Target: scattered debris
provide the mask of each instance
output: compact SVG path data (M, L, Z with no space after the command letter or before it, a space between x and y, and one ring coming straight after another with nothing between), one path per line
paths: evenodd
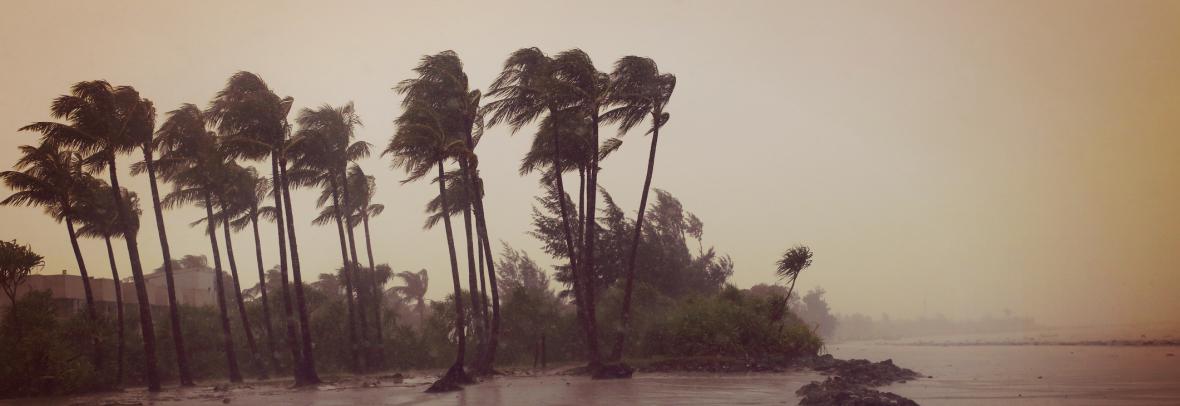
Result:
M877 391L844 379L838 376L828 378L822 382L813 382L803 386L795 392L802 397L798 405L812 406L918 406L916 402L893 393Z

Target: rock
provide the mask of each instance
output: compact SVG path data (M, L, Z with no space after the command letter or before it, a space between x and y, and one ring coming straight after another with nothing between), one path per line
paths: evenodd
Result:
M461 385L474 383L474 379L464 371L463 366L458 364L452 366L442 378L430 385L425 392L430 393L437 393L455 391L462 389Z
M893 393L877 391L848 381L837 376L829 378L822 382L812 382L798 389L795 393L802 397L799 404L805 406L917 406L916 402Z
M222 401L223 404L227 404L231 402L231 399L229 398L223 398Z
M592 376L593 379L626 379L631 378L635 370L623 362L618 364L605 365L597 369Z
M214 391L221 392L228 391L230 388L228 384L217 384L219 385L215 385L212 389Z
M880 386L900 381L921 378L920 374L912 370L896 366L891 359L875 363L862 359L842 360L834 358L829 353L815 358L810 362L813 370L839 376L845 380L855 384L870 386Z

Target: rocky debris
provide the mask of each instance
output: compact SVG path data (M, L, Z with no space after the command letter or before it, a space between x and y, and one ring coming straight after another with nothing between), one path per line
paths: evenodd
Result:
M802 397L799 405L816 406L899 406L918 405L913 401L892 393L879 391L871 388L897 382L904 383L910 380L923 377L915 371L894 365L891 359L875 363L864 359L841 360L829 355L822 355L810 359L805 362L814 370L830 375L824 382L812 382L799 389L796 393Z
M917 406L916 402L893 393L878 391L836 376L827 378L824 382L812 382L800 388L795 393L802 397L799 405L808 406Z
M620 363L618 364L613 364L605 365L597 369L592 375L592 379L627 379L631 378L635 370L635 369L624 363Z
M895 366L891 359L875 363L864 359L840 360L828 354L812 358L810 362L810 367L815 370L827 374L836 375L848 382L855 385L878 386L920 378L922 375L912 370Z
M227 384L218 384L211 388L213 391L220 392L230 391L230 386Z
M366 380L362 381L361 386L361 387L366 388L375 388L380 386L380 381L375 379L371 380Z

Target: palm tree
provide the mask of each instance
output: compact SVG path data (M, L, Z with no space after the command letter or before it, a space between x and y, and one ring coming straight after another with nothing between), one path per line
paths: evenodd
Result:
M419 326L424 325L426 307L424 298L429 286L429 278L427 270L423 269L417 272L403 271L399 272L394 275L402 280L406 284L402 286L391 287L390 292L398 296L408 299L413 299L416 303L416 310L419 315Z
M259 160L269 157L271 162L273 193L280 258L281 285L288 340L291 346L294 374L297 387L320 383L315 367L309 317L303 286L289 195L289 185L283 176L286 166L285 150L290 129L286 118L293 102L292 97L280 98L255 74L243 71L233 75L211 103L208 113L209 117L223 137L224 150L232 157ZM287 274L287 242L290 238L291 269L294 282L294 298L298 316L297 323L289 292Z
M346 184L355 191L352 193L355 214L360 218L364 234L366 251L370 273L369 293L372 302L379 366L384 367L383 327L381 315L382 311L382 287L389 278L390 269L386 269L383 280L380 268L376 267L374 263L369 224L371 218L380 215L384 210L384 205L371 202L377 189L374 176L366 175L360 167L354 164L349 169Z
M302 109L296 120L300 127L295 136L296 141L288 153L295 163L294 169L308 171L316 175L315 182L331 191L334 207L351 207L349 188L344 187L347 166L350 161L369 156L369 144L362 141L351 143L355 127L362 124L351 102L338 108L326 104L316 109ZM349 210L337 210L334 217L339 234L348 312L350 341L352 348L352 363L354 370L364 369L358 350L368 351L366 318L363 311L356 311L357 307L364 309L365 295L356 276L358 260L355 245L353 217ZM354 292L359 305L354 307Z
M127 220L128 229L124 229L122 219L118 217L121 211L115 208L108 183L87 176L84 194L85 198L80 203L78 209L80 219L83 225L76 231L79 236L91 238L102 238L105 244L113 281L116 299L117 349L117 362L116 383L121 385L124 368L125 338L124 308L121 284L111 239L122 237L127 233L137 233L139 228L139 217L142 213L137 195L125 189L121 190L124 204L128 205L126 212L132 213L132 217Z
M611 87L608 93L608 103L615 108L602 114L602 120L608 123L618 123L620 135L626 133L642 122L650 115L651 127L648 131L652 136L645 178L630 251L627 255L626 276L620 325L611 356L612 360L621 360L626 333L630 326L630 314L635 274L635 263L642 231L645 210L650 189L660 128L667 123L669 116L664 110L675 87L676 79L674 75L660 73L656 64L652 59L634 56L627 56L617 61L611 76Z
M802 245L797 245L787 250L777 262L776 274L781 280L786 279L790 279L790 286L783 304L788 303L797 279L800 273L812 264L813 253L810 248Z
M419 104L431 109L442 118L439 128L462 143L464 153L454 156L466 183L473 186L468 191L476 195L467 197L473 204L477 233L486 244L489 235L482 199L483 184L478 171L478 160L474 152L477 142L482 136L484 125L483 113L480 108L482 94L477 90L471 90L460 59L454 51L444 51L434 55L425 56L415 70L419 77L402 81L397 88L405 97L403 104ZM475 364L476 372L486 374L492 372L498 339L499 323L499 303L496 281L492 276L492 317L490 330L481 342L485 347ZM475 289L476 272L470 232L467 232L469 277L473 293ZM478 296L473 295L473 305L479 306ZM495 275L494 267L489 267L488 272ZM440 188L445 189L445 185L440 180ZM464 221L470 231L470 221Z
M51 105L52 117L66 120L69 124L53 122L36 122L21 129L41 132L44 141L61 146L76 148L85 155L84 162L86 168L92 171L107 170L114 200L124 222L131 216L122 212L126 207L122 201L117 166L117 155L137 149L139 140L151 137L154 117L154 109L150 101L141 98L134 88L127 86L114 87L105 81L77 82L71 89L71 94L59 96ZM133 278L135 282L145 357L144 371L149 391L160 391L160 381L157 366L155 334L136 236L128 233L125 237Z
M441 212L447 212L449 207L446 197L445 160L453 158L464 159L469 152L455 129L459 126L453 110L431 104L411 92L420 90L416 85L421 82L416 79L410 79L400 83L396 88L397 92L408 95L403 101L404 112L394 121L398 129L382 155L392 155L394 168L403 168L408 174L403 183L419 180L428 175L433 168L437 169L437 181L441 202ZM444 216L443 220L453 280L456 317L457 352L456 360L444 377L431 386L428 391L458 390L457 383L470 382L470 378L463 369L466 345L462 292L454 243L453 230L449 216ZM415 70L422 78L432 73L432 63L437 62L435 56L425 56Z
M133 174L138 175L139 171L146 172L149 181L153 211L163 259L163 269L168 297L170 327L177 360L178 374L181 386L195 386L190 368L181 325L178 300L176 294L174 277L172 271L172 261L162 209L160 205L160 194L157 182L156 170L153 156L156 144L151 131L154 126L155 113L153 108L150 116L151 122L147 131L141 131L133 133L139 137L135 140L143 154L143 161L138 167L133 167Z
M231 225L235 232L250 226L253 234L256 260L259 280L257 287L262 304L263 325L267 343L266 357L270 365L278 372L278 362L275 356L277 349L272 329L268 293L266 284L267 278L263 262L263 257L258 222L263 212L262 204L271 190L270 182L266 178L260 177L254 168L246 168L246 175L238 179L239 183L235 194L236 200L242 208L238 218L231 221Z
M515 131L544 115L555 121L560 111L570 109L569 114L590 116L592 122L591 135L592 145L597 146L597 129L598 109L601 105L606 79L594 69L587 56L579 50L565 51L553 59L536 48L526 48L513 52L504 63L504 68L489 89L488 96L496 99L483 108L491 114L487 125L493 126L502 122L507 124ZM583 250L575 250L573 233L569 224L569 214L563 199L559 198L559 209L571 268L575 275L574 292L587 343L587 351L591 368L596 370L601 364L598 346L596 319L593 302L593 286L588 286L593 272L592 258L581 251L593 251L593 238L583 238L585 246ZM562 177L562 138L568 134L555 134L552 138L553 153L551 178L555 192L562 196L566 195ZM590 163L587 179L593 192L586 213L594 214L593 198L596 194L595 180L597 163L596 156ZM593 227L583 226L578 235L588 235ZM488 265L492 266L490 246L485 246L489 258ZM497 279L491 277L493 285Z
M231 228L231 220L237 216L249 210L249 200L256 194L254 180L258 177L252 168L244 168L234 163L229 163L223 167L223 177L216 198L222 210L214 218L222 224L228 262L229 262L234 289L234 293L240 319L255 366L261 379L268 379L267 368L259 353L245 306L233 248Z
M206 213L206 232L210 242L214 261L215 280L214 284L223 336L223 347L227 360L230 382L241 382L242 378L237 361L225 299L221 259L216 236L216 221L214 213L214 196L225 181L227 171L225 158L219 150L216 135L207 129L207 123L204 113L193 104L186 104L168 113L168 117L158 133L162 154L158 162L161 176L173 184L174 190L162 199L162 207L170 209L186 204L204 205Z
M98 320L88 271L77 240L78 236L73 224L79 215L77 207L79 203L78 192L82 190L84 174L81 169L81 156L75 152L60 150L57 145L43 142L37 147L26 145L19 147L22 155L13 168L17 170L0 172L0 177L8 188L16 192L1 201L0 205L29 206L39 206L56 221L65 223L73 252L81 275L88 317L91 322L97 324ZM92 340L93 348L92 360L96 371L101 369L102 361L102 350L97 333Z

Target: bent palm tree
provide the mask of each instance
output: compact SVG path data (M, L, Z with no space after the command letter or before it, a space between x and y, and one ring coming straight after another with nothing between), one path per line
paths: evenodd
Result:
M128 228L124 230L122 220L109 191L110 186L99 180L88 177L85 188L85 197L78 208L83 226L77 230L78 235L91 238L102 238L105 244L112 275L116 300L117 343L116 348L117 367L115 381L121 385L124 368L125 338L124 308L122 292L122 280L119 276L111 238L121 238L127 233L137 233L139 228L139 217L142 213L137 195L124 189L121 191L124 203L128 206L125 211L133 215L127 221Z
M448 211L444 162L453 157L464 157L467 152L462 139L456 136L456 120L451 111L440 109L407 96L403 103L405 110L396 120L397 130L383 154L392 156L394 168L403 168L408 174L403 183L419 180L429 175L433 168L437 169L437 180L443 213ZM449 217L444 215L443 220L453 280L456 317L455 325L457 340L456 360L444 377L431 386L428 391L458 390L457 384L472 381L464 370L464 362L466 342L461 288L452 225ZM413 89L410 85L415 83L412 79L398 85L397 90L403 94ZM427 65L431 62L431 56L426 56L420 66Z
M614 361L622 359L626 334L630 326L630 314L635 274L635 263L642 231L645 210L651 185L660 128L667 123L669 116L664 110L675 87L676 79L673 75L660 73L655 62L651 59L634 56L626 56L617 62L611 75L612 79L607 102L615 108L603 114L602 118L606 123L618 122L620 134L628 132L650 115L651 127L648 132L652 136L645 178L631 246L627 257L626 276L620 323L611 357Z
M160 145L162 153L159 163L161 176L174 185L174 190L162 200L163 207L171 209L187 204L196 204L204 206L206 214L206 231L213 254L215 274L214 288L222 327L223 350L226 356L230 382L241 382L242 378L237 361L225 299L222 266L216 235L216 220L214 214L214 197L220 184L225 182L226 165L224 156L219 152L216 135L206 129L207 123L204 113L194 105L186 104L168 113L168 118L159 131Z
M294 374L297 386L313 385L321 382L315 369L309 314L304 293L289 196L289 185L283 176L286 166L285 150L290 129L286 118L290 110L293 98L279 98L263 80L253 73L242 71L233 75L211 103L208 114L222 136L224 149L231 157L258 160L269 158L271 162L271 179L279 244L281 285L288 340L291 346ZM294 283L293 289L288 287L287 269L288 238L290 242L291 271ZM294 305L291 302L290 290L294 290Z
M362 125L351 102L338 108L326 105L316 109L303 109L295 120L301 127L295 136L296 142L288 152L294 163L294 170L305 170L315 175L315 182L329 190L335 207L351 207L349 188L345 187L345 174L348 162L368 156L370 144L360 141L350 144L356 126ZM336 210L335 217L340 241L349 325L350 343L352 351L352 366L354 370L362 370L366 367L361 362L359 351L368 351L366 314L356 308L364 309L365 295L357 276L358 261L355 245L353 215L347 210ZM354 306L354 294L358 304Z
M73 151L63 151L53 144L43 143L36 147L26 145L19 147L22 155L14 166L16 170L0 173L0 177L8 188L16 192L1 201L0 205L39 206L56 221L65 223L75 259L81 274L88 318L94 324L98 320L88 271L78 243L78 236L73 224L77 220L78 193L82 187L84 175L81 169L81 156ZM96 371L101 368L102 350L96 334L92 341L93 347L92 360Z
M262 213L262 203L271 191L270 182L265 178L260 177L254 168L247 168L245 176L239 179L235 194L236 200L243 208L238 218L231 221L231 225L235 231L240 231L250 225L253 234L256 260L259 280L257 288L261 301L264 330L266 337L267 345L266 358L272 368L278 371L279 366L276 358L277 350L272 329L267 284L267 275L264 267L262 250L258 225L258 221Z
M122 202L116 161L119 154L130 152L139 146L138 141L150 137L154 121L154 109L150 101L141 98L136 90L128 86L115 87L102 80L76 83L71 89L71 94L59 96L52 104L51 111L53 117L67 120L70 124L51 122L39 122L27 126L22 129L41 132L45 141L56 145L76 148L85 155L84 164L88 170L97 172L107 170L114 200L124 222L131 214L121 212L126 207ZM145 357L144 371L149 391L160 391L160 380L157 365L155 334L136 236L128 233L125 240L136 290Z
M790 286L784 300L784 304L788 302L798 277L802 271L809 267L812 263L813 253L810 248L802 245L798 245L787 250L777 262L776 274L781 280L786 279L790 279Z
M395 274L395 276L401 279L406 284L403 286L396 286L390 289L391 293L407 299L413 299L416 303L416 310L419 316L419 326L424 325L426 307L424 298L429 286L429 278L427 270L423 269L417 272L402 271Z

